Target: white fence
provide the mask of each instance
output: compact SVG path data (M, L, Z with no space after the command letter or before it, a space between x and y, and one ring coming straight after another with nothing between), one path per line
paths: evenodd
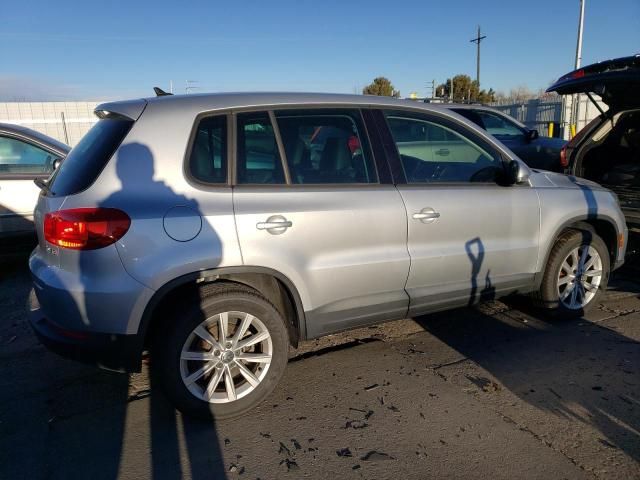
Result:
M12 102L0 103L0 123L9 123L18 124L39 131L71 146L75 145L97 120L93 111L100 102ZM549 123L554 123L554 135L567 139L571 136L570 120L572 116L571 96L567 96L564 102L560 97L548 99L535 99L520 103L494 104L492 106L512 116L531 128L538 129L542 135L547 135ZM576 132L598 115L599 111L585 95L581 95L577 104L577 113ZM606 105L600 104L605 111Z
M0 104L0 123L9 123L21 125L43 133L74 147L82 137L98 120L92 112L100 102L7 102Z
M569 139L571 135L571 123L574 118L575 132L579 131L588 123L599 115L599 111L586 95L575 96L576 100L577 116L572 116L572 102L574 97L570 96L560 97L553 97L549 99L534 99L518 103L493 103L491 106L517 119L531 129L537 129L541 135L548 135L549 124L554 123L554 131L553 136ZM598 103L605 112L608 107L598 99Z

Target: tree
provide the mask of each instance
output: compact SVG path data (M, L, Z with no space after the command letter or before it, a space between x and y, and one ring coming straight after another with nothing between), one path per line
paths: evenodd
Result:
M487 91L483 89L479 92L478 96L477 101L481 103L491 103L496 101L496 95L495 91L491 88Z
M443 96L449 98L451 101L458 102L468 101L470 95L477 96L477 87L475 84L472 92L472 80L468 75L460 74L447 79L445 83L438 86L436 90ZM450 91L453 83L453 97Z
M452 79L447 79L445 83L439 85L436 89L436 97L446 97L451 98L450 92L452 80L453 82L453 96L452 100L455 102L474 102L487 103L494 102L496 98L496 92L491 88L488 90L479 90L478 83L469 76L463 74L455 75Z
M530 91L528 87L524 85L520 85L515 88L511 88L508 98L515 103L522 103L536 97L534 93Z
M385 77L376 77L372 83L363 88L362 93L366 95L388 96L397 98L400 96L400 92L397 90L395 90L390 80Z

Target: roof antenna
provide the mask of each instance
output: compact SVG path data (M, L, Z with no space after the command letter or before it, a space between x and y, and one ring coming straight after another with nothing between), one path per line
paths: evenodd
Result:
M172 95L174 94L170 93L169 93L162 90L161 88L157 87L153 87L153 89L157 97Z

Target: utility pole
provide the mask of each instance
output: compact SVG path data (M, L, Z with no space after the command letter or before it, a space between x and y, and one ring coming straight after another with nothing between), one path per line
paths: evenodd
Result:
M450 103L453 103L454 99L453 81L453 76L450 80Z
M478 85L478 90L480 87L480 44L482 40L486 38L486 34L485 36L481 36L481 29L479 25L478 26L477 33L477 37L469 41L472 43L476 43L477 45L477 70L476 81Z
M198 80L186 80L185 83L185 93L188 94L192 91L201 88L195 84L199 83L198 82Z
M429 98L435 98L437 93L436 90L435 83L435 79L431 81L433 82L427 83L426 87L429 89L431 89L431 97Z

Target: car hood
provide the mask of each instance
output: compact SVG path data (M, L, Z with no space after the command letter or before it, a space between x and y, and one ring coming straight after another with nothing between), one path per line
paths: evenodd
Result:
M542 170L532 170L530 177L530 181L534 187L559 188L575 188L597 190L608 190L597 183L583 178Z
M559 78L555 83L548 88L546 92L556 92L562 95L580 93L594 93L600 96L603 102L609 106L610 111L614 112L640 106L640 54L596 63L568 73Z

